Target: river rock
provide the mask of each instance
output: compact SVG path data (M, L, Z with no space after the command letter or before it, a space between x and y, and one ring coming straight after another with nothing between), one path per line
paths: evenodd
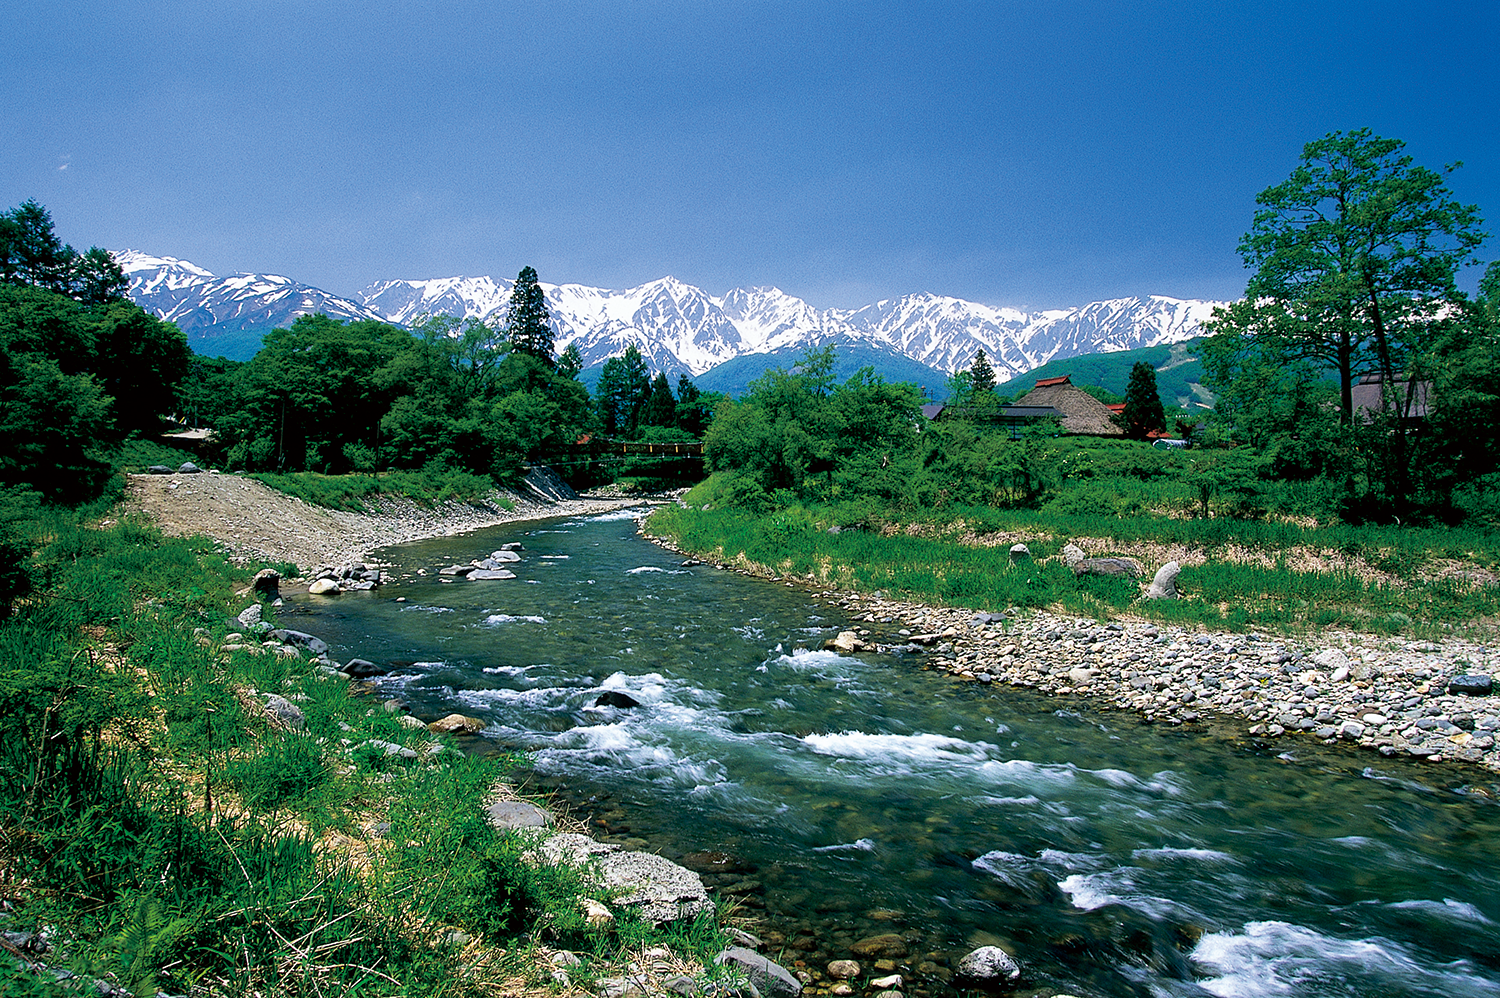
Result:
M147 473L153 475L169 475L174 472L169 466L161 465L152 465L147 468Z
M1075 575L1091 574L1120 577L1140 577L1144 571L1139 561L1133 558L1085 558L1072 566Z
M851 945L850 950L857 955L868 958L887 957L897 959L906 957L908 953L907 943L901 935L894 933L887 933L864 938Z
M180 474L196 474L201 473L201 469L192 462L183 462L176 471Z
M1178 562L1172 561L1163 566L1157 572L1145 596L1148 599L1178 599L1178 594L1175 582L1181 570Z
M801 995L803 986L801 982L784 968L762 955L742 947L728 947L715 958L715 965L720 966L728 965L744 973L759 993L767 998L796 998Z
M311 595L337 594L343 591L342 587L337 580L330 578L323 578L314 581L308 587L307 592Z
M829 962L826 969L828 977L837 980L846 980L859 977L861 973L861 966L857 961L845 959L840 959Z
M522 560L520 554L514 549L508 549L503 547L491 553L488 560L497 564L512 563L516 563Z
M865 643L861 640L856 631L841 631L836 637L825 644L825 648L843 653L851 653L860 651L865 647Z
M484 569L480 568L470 572L467 577L469 581L500 580L513 579L517 577L515 573L504 569Z
M262 623L263 610L259 602L249 605L236 616L236 622L248 629L253 630L257 625Z
M1060 553L1066 565L1071 568L1075 566L1086 559L1086 554L1082 549L1073 543L1069 543L1062 548Z
M631 708L641 706L640 702L628 694L614 690L605 690L593 701L595 707Z
M267 601L273 601L279 598L279 583L281 579L280 573L274 569L268 568L257 572L252 581L252 589L258 600Z
M372 678L386 675L388 670L377 665L367 660L356 658L350 660L344 665L342 670L355 678Z
M304 648L317 657L325 657L329 652L329 646L323 640L305 632L288 629L275 629L268 634L271 638L284 644L296 647Z
M1320 651L1312 656L1311 661L1320 668L1331 673L1341 668L1349 669L1350 661L1346 653L1339 649L1329 648Z
M551 824L552 816L544 809L530 802L502 800L485 807L486 820L497 829L503 830L525 828L542 828Z
M427 725L429 731L436 733L447 733L457 735L468 735L475 734L483 730L485 726L485 722L479 719L459 714L453 713L431 723Z
M1466 675L1455 676L1448 684L1448 692L1453 695L1487 696L1493 691L1493 677L1486 674L1470 674Z
M1009 556L1012 563L1030 560L1032 556L1027 544L1021 543L1012 545L1009 551Z
M455 564L439 569L437 573L441 576L466 576L475 570L475 566L471 565L459 565Z
M957 977L963 981L989 987L1014 985L1020 979L1020 967L1008 953L996 946L981 946L962 957L957 968Z
M297 731L302 731L306 729L306 718L302 710L285 698L277 694L265 694L265 705L268 716L275 724Z

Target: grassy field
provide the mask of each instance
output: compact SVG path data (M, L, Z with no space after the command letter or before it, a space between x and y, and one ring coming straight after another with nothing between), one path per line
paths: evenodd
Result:
M169 540L139 521L90 526L96 511L42 511L20 526L36 554L25 566L35 587L0 624L0 888L7 931L47 930L46 965L104 980L135 994L392 995L515 995L553 986L539 953L553 947L573 950L585 961L569 975L581 989L650 941L667 945L689 962L724 943L713 918L666 936L624 918L597 930L585 924L578 900L588 894L609 900L570 870L523 860L524 842L489 826L479 806L511 765L507 759L471 759L423 729L413 730L307 659L266 654L253 637L245 643L227 638L228 620L246 605L247 570L227 564L208 540ZM0 948L0 993L50 995L60 987L25 969L23 953ZM306 717L300 731L276 722L264 708L267 691L294 702ZM410 747L420 758L404 761L371 740Z
M723 506L723 481L711 479L688 493L682 506L660 509L649 522L650 530L697 554L751 565L784 576L946 605L996 611L1007 607L1052 608L1102 618L1125 613L1207 627L1292 633L1327 626L1417 636L1492 632L1500 613L1500 539L1493 530L1326 525L1282 519L1070 511L1056 500L1038 510L1000 510L987 507L951 506L930 513L872 516L869 508L791 505L766 514ZM1136 557L1146 569L1142 582L1074 574L1057 555L1071 541L1091 555ZM1171 559L1182 564L1178 601L1146 601L1139 598L1152 573ZM1032 558L1013 564L1008 551L1014 543L1026 543Z

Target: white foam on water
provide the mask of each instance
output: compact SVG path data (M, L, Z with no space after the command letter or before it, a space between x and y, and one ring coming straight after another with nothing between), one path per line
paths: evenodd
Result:
M1391 903L1386 906L1391 909L1416 911L1443 919L1479 925L1495 925L1494 921L1488 917L1475 906L1469 903L1445 898L1441 902L1427 899L1416 899Z
M1133 851L1132 858L1139 860L1185 860L1201 862L1240 863L1233 855L1216 850L1201 848L1189 848L1163 847L1161 848L1139 849Z
M1162 771L1154 774L1148 779L1142 779L1126 771L1109 768L1094 770L1082 770L1113 786L1128 789L1141 789L1170 796L1182 796L1185 790L1182 779L1176 774L1170 771Z
M625 509L588 516L575 521L567 521L571 524L584 523L598 523L613 522L642 519L648 511L636 508Z
M1339 939L1306 927L1282 921L1254 921L1246 924L1241 932L1215 932L1202 935L1190 956L1197 972L1207 975L1196 983L1207 992L1224 998L1256 998L1268 995L1315 995L1338 994L1399 995L1417 993L1462 996L1495 995L1498 982L1472 974L1465 962L1424 967L1401 946L1385 938Z
M572 556L565 554L542 554L537 556L541 559L558 560L567 560Z
M833 734L816 734L805 736L800 740L818 754L858 760L876 760L886 763L898 762L951 764L960 761L979 763L990 759L996 747L987 743L974 743L947 736L930 734L899 735L846 731Z
M408 603L400 606L397 611L404 613L407 612L420 612L432 614L454 613L455 609L451 607L441 606L432 606L420 604Z
M1183 917L1194 919L1198 917L1189 909L1172 899L1156 896L1137 889L1134 878L1140 869L1126 866L1092 873L1072 874L1058 882L1058 889L1068 895L1074 907L1087 911L1113 904L1120 904L1142 912L1154 918Z
M651 573L673 575L688 574L686 569L669 569L653 566L640 566L626 571L626 574L647 574Z
M1049 879L1055 879L1059 874L1076 871L1095 871L1107 864L1104 858L1088 854L1071 853L1059 850L1044 849L1036 856L1001 850L990 851L972 861L973 867L1013 886L1023 886L1038 872L1045 874Z
M1038 797L1031 795L1017 797L1011 796L982 796L974 799L980 803L994 805L1035 806L1042 803Z
M513 623L524 623L547 624L546 619L540 616L532 615L514 615L502 613L495 613L487 616L483 621L484 625L496 626Z
M482 671L487 674L502 675L516 677L528 682L535 682L540 681L527 675L528 670L537 667L534 665L526 665L522 666L507 666L485 667Z
M811 851L817 853L861 851L866 852L875 852L875 842L869 838L862 838L853 842L830 845L812 848Z

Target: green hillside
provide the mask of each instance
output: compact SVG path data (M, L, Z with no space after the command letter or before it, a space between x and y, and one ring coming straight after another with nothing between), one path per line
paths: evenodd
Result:
M1131 367L1142 360L1156 367L1158 392L1165 406L1204 409L1213 407L1213 394L1201 385L1203 374L1202 362L1189 353L1201 340L1194 339L1180 343L1126 351L1090 354L1050 362L996 388L999 394L1015 397L1031 390L1038 380L1069 375L1075 385L1096 385L1121 395L1125 392Z

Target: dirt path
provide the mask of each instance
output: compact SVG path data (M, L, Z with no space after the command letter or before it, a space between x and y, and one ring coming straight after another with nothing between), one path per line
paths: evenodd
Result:
M172 536L204 535L216 541L236 559L294 563L303 571L319 566L369 560L372 552L381 547L431 537L455 535L501 523L602 512L642 503L640 498L603 496L551 499L540 490L528 494L502 492L516 508L508 511L498 505L452 502L426 509L407 499L390 497L379 499L375 513L357 513L324 509L279 492L258 481L236 475L200 474L130 475L120 513L143 512Z

